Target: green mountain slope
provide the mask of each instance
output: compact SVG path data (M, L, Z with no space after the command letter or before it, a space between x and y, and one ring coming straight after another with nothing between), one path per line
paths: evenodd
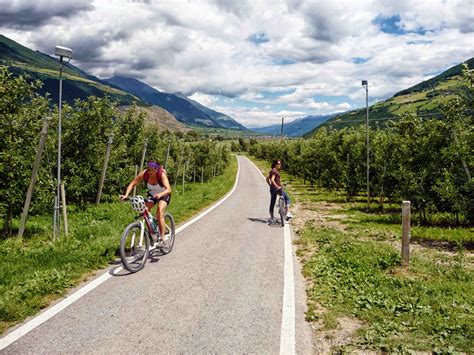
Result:
M242 125L232 118L222 113L213 110L203 105L196 101L189 98L181 93L175 93L174 95L182 98L187 101L192 105L199 110L203 112L215 120L223 127L231 129L236 129L245 131L248 129Z
M42 95L49 93L53 102L57 102L59 95L59 65L58 60L38 51L34 51L0 34L0 65L5 65L13 72L17 74L27 74L33 79L40 79L44 84L40 92ZM63 99L68 102L72 102L75 98L84 99L91 95L102 97L106 95L124 105L130 104L134 102L141 103L139 99L115 87L111 86L103 81L93 76L87 74L78 68L70 64L66 64L63 73Z
M387 100L379 102L369 107L369 118L372 125L378 125L383 126L387 120L397 117L405 113L416 113L424 117L439 116L441 106L446 103L457 94L463 91L467 94L467 90L463 86L461 82L461 63L428 80L406 89L399 92ZM363 108L339 114L322 125L316 128L313 132L322 127L330 127L338 129L348 126L363 124L366 118L366 107ZM474 68L474 57L465 62L470 69Z

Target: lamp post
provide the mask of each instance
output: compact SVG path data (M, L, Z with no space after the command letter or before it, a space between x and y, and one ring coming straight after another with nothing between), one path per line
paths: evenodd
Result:
M367 173L366 171L367 179L367 207L369 210L370 204L370 186L369 165L369 151L370 153L369 144L369 119L368 98L368 81L366 80L362 80L362 85L364 88L366 92L366 141L367 163Z
M67 63L71 60L73 52L71 49L65 47L59 46L55 46L55 55L59 56L60 67L59 68L59 87L58 126L58 154L57 177L57 193L55 199L53 230L53 241L56 237L56 227L58 227L58 236L60 233L60 224L59 211L61 203L61 141L62 129L61 125L62 113L62 74L64 66L64 60L68 59Z

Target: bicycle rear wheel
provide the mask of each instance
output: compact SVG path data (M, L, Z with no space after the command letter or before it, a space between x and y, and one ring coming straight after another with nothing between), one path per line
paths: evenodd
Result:
M284 199L280 197L279 200L279 208L280 222L282 227L284 226L286 217L287 210L286 205Z
M148 253L150 246L150 242L147 228L144 229L142 237L141 234L141 230L142 226L140 222L134 222L127 226L122 234L120 246L120 253L122 262L124 266L128 271L133 272L139 271L143 268L148 257Z
M167 240L163 242L163 246L160 246L160 250L165 254L166 254L170 253L174 245L175 237L175 226L174 219L172 215L168 213L165 213L164 220L165 218L165 239L167 236Z

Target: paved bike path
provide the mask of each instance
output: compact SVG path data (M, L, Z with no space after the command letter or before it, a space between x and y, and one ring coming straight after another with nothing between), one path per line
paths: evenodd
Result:
M174 248L170 255L152 258L139 273L113 277L5 349L4 353L194 353L278 353L280 349L284 279L284 256L283 227L269 227L266 222L269 196L268 188L257 169L245 158L239 157L240 175L236 190L226 201L201 219L177 234ZM304 289L297 264L295 260L296 297L296 353L312 353L311 331L304 321Z

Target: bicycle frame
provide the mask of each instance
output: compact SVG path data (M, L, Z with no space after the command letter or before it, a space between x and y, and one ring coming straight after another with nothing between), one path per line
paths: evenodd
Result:
M152 243L151 244L150 250L154 249L156 247L155 245L156 241L160 239L161 235L158 225L155 232L153 228L150 223L149 218L151 214L150 213L147 207L144 212L140 214L141 221L138 222L140 222L142 226L141 228L140 245L142 245L145 226L145 223Z

